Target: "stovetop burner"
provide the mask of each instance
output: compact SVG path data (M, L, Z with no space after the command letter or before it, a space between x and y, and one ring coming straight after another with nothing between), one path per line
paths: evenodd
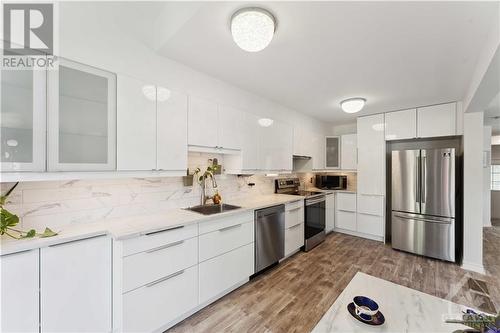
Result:
M323 194L323 192L309 191L300 190L290 194L304 196L307 196L305 197L309 196Z

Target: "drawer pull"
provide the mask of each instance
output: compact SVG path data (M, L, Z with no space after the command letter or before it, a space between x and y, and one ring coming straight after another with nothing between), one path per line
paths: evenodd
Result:
M223 232L229 230L241 227L243 225L241 224L237 224L239 225L235 225L227 227L220 229L219 228L219 232Z
M287 229L292 229L297 227L303 224L301 223L297 223L299 224L296 224L292 226L291 226Z
M302 208L302 206L300 206L298 207L292 208L288 210L290 212L298 210Z
M157 247L146 251L146 253L151 253L165 249L179 245L185 242L186 241L182 240L180 241L179 241L172 243Z
M151 287L160 283L168 280L172 278L180 275L184 273L185 271L186 270L183 270L179 271L164 277L149 283L144 286L147 287Z
M63 246L74 243L81 242L92 239L107 236L104 234L102 235L98 235L85 238L68 241L60 243L50 245L47 247L53 248Z
M147 236L148 236L164 232L180 229L185 227L182 225L183 226L179 226L165 229L151 232L144 234Z

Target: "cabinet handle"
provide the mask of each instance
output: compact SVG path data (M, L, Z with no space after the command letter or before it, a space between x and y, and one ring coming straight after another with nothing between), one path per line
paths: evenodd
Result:
M172 278L180 275L184 273L185 271L186 270L182 270L180 271L179 271L164 277L149 283L144 286L147 287L151 287L156 285L160 283L168 280Z
M301 223L303 222L299 223L289 227L288 229L292 229L297 227L303 224Z
M105 235L99 235L95 236L89 237L86 238L69 241L68 241L61 243L50 245L47 247L51 247L53 248L69 244L74 243L80 242L92 239L107 236Z
M298 207L292 208L288 210L290 212L298 210L302 208L302 206L300 206Z
M160 230L147 233L144 235L148 236L164 232L180 229L185 227L183 226L184 225L180 226L164 229Z
M238 228L242 226L242 224L237 224L239 225L235 225L227 227L220 229L219 228L219 232L223 232L228 230Z
M185 242L186 241L182 240L180 241L179 241L172 243L157 247L146 251L146 253L151 253L165 249L179 245Z

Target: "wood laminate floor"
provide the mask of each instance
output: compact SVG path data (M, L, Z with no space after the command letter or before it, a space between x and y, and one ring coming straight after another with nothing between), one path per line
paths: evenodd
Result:
M382 243L337 233L328 234L326 241L308 253L300 252L236 290L173 327L169 332L310 332L356 273L359 271L448 300L490 312L500 308L500 227L484 228L484 260L487 274L483 275L463 270L456 265L397 251Z

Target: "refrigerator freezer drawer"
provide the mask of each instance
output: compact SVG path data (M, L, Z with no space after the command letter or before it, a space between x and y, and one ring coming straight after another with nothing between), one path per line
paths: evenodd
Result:
M433 220L429 217L421 216L410 217L404 214L397 212L392 212L392 247L401 250L426 256L454 262L455 260L455 227L454 220L450 218L449 222L445 222L444 219L437 220Z

